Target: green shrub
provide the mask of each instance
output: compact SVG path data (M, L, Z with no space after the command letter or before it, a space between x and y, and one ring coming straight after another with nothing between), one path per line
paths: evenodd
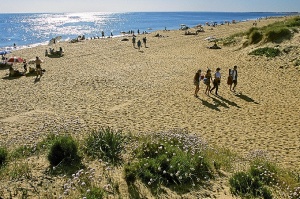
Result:
M195 186L195 184L208 180L214 177L212 163L206 155L204 151L204 145L206 146L200 138L196 136L187 134L184 132L168 132L166 133L154 133L150 136L143 138L139 138L142 142L134 152L135 156L134 161L133 161L125 166L125 178L128 183L132 183L138 178L142 180L145 184L152 185L162 184L166 186L177 185L191 185Z
M286 22L286 26L291 27L299 27L300 25L300 17L298 16L290 19Z
M89 199L100 199L104 198L104 192L101 188L95 187L94 187L87 193L86 198Z
M283 27L274 27L276 28L271 28L267 30L266 29L265 36L265 40L268 42L279 42L285 39L290 39L292 35L291 31L287 28Z
M255 177L248 173L243 172L239 172L237 173L236 173L231 177L229 181L230 185L230 190L232 194L244 197L262 197L268 199L269 199L273 198L271 193L257 177Z
M246 33L246 34L248 37L254 32L258 32L259 30L259 28L255 27L251 27Z
M256 160L250 165L250 169L249 172L252 176L257 178L265 184L268 185L276 184L277 182L277 174L278 170L276 166L273 164L269 162L260 160Z
M51 165L54 166L55 166L61 163L67 165L69 165L73 163L80 163L80 158L78 154L78 150L76 142L75 142L71 136L59 136L61 137L57 137L50 149L50 151L48 155L48 159Z
M249 36L249 41L250 39L249 43L251 44L255 44L258 43L262 40L263 36L259 31L256 30L252 32Z
M8 153L6 148L2 147L0 147L0 167L4 165L7 161L7 159Z
M273 48L265 47L263 48L259 48L249 53L251 55L261 56L265 55L267 57L275 57L279 55L280 54L280 50L276 48Z
M121 163L122 159L122 153L124 149L125 136L123 136L121 131L116 131L108 127L106 128L101 128L101 129L97 131L93 131L88 137L85 142L85 151L88 155L93 157L94 158L102 158L106 161L110 162L114 164L118 164Z

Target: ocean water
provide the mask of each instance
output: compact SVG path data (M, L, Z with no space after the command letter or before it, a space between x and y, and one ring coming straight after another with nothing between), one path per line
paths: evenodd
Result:
M57 36L61 36L63 41L67 41L77 37L79 35L85 35L86 37L101 36L101 31L105 31L105 36L109 36L112 32L114 36L120 36L122 31L127 32L132 30L136 33L139 28L140 33L144 31L150 32L167 29L172 30L179 29L181 24L185 24L190 27L200 24L204 25L207 22L215 22L220 23L226 21L236 20L236 22L274 16L283 16L295 14L295 13L254 12L172 12L141 12L119 13L111 13L89 12L87 13L52 13L0 14L0 50L11 50L36 46L37 45L44 45L48 44L49 40ZM16 43L16 48L12 47Z

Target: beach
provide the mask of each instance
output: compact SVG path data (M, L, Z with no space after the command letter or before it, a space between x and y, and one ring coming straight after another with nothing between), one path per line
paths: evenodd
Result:
M21 145L30 145L42 139L49 131L60 132L67 131L80 138L84 137L89 129L98 129L104 125L120 130L133 133L162 131L177 128L187 128L189 132L199 134L213 145L228 148L242 155L246 155L258 151L265 151L277 160L280 165L293 169L300 168L300 116L299 67L293 66L293 62L299 55L300 33L295 34L291 40L279 44L279 48L294 46L293 51L278 57L270 58L248 55L248 53L259 45L251 45L245 48L241 45L225 46L218 50L207 49L214 44L204 39L210 36L224 38L239 32L246 31L253 26L251 21L216 27L204 27L205 32L201 32L197 35L184 35L184 31L157 31L150 34L137 35L137 41L147 36L147 49L143 45L140 51L133 47L130 36L128 41L121 41L121 37L80 41L76 43L61 42L50 46L41 46L15 51L7 56L19 56L28 60L38 56L43 60L42 67L46 71L39 81L35 81L35 76L26 76L11 79L7 77L8 70L0 69L0 101L0 144L12 149ZM209 68L214 72L217 67L221 68L222 77L219 92L219 97L212 94L208 96L204 94L205 87L202 81L200 84L199 98L194 97L193 77L198 69L202 69L203 73ZM238 83L235 93L230 91L226 83L228 72L234 65L238 66ZM57 58L45 57L45 50L53 46L57 51L60 46L64 49L64 56ZM257 26L260 27L285 18L273 18L257 22ZM22 71L22 64L15 64L15 67ZM158 32L162 37L154 37ZM277 44L266 44L273 46Z

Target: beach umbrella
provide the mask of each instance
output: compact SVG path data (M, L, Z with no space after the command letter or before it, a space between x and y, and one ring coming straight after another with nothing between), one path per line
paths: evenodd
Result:
M22 63L24 60L20 57L11 57L6 61L9 63Z
M5 55L11 53L10 51L2 50L4 51L0 51L0 55Z

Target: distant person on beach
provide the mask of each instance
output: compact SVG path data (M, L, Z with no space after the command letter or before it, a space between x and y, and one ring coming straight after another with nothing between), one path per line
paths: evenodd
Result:
M36 79L37 79L41 77L42 75L42 70L41 66L42 60L37 56L35 61L36 65L36 76L37 74Z
M144 36L143 41L144 46L146 49L146 46L147 38L145 37Z
M201 70L200 69L195 73L194 80L194 85L196 86L194 96L197 97L198 97L198 93L200 89L199 85L200 87L201 75Z
M141 47L141 42L142 41L138 40L137 45L139 52Z
M134 35L132 38L133 47L136 48L135 43L136 45L136 39Z
M27 71L27 62L25 58L23 62L24 73L28 72Z
M237 66L235 65L233 70L231 70L232 81L234 86L233 85L232 91L236 92L235 91L235 90L237 83L238 74L237 70ZM230 89L231 91L231 86Z
M210 93L215 89L216 89L215 94L218 95L218 90L221 80L221 75L220 70L222 69L218 68L217 68L215 73L214 76L213 85L214 85L212 89L210 89Z
M205 93L206 94L209 96L211 85L210 87L210 83L212 80L211 70L209 69L208 69L205 75L204 80L204 84L206 84L206 88Z
M104 31L101 32L102 38L104 38L105 34L104 36Z
M20 70L15 70L12 66L12 64L9 68L9 77L15 77L22 76L25 74L19 71Z
M230 87L230 91L231 90L233 82L231 74L231 69L229 69L229 75L228 73L227 83Z
M5 62L6 58L5 60L5 55L2 55L2 63L6 63Z

